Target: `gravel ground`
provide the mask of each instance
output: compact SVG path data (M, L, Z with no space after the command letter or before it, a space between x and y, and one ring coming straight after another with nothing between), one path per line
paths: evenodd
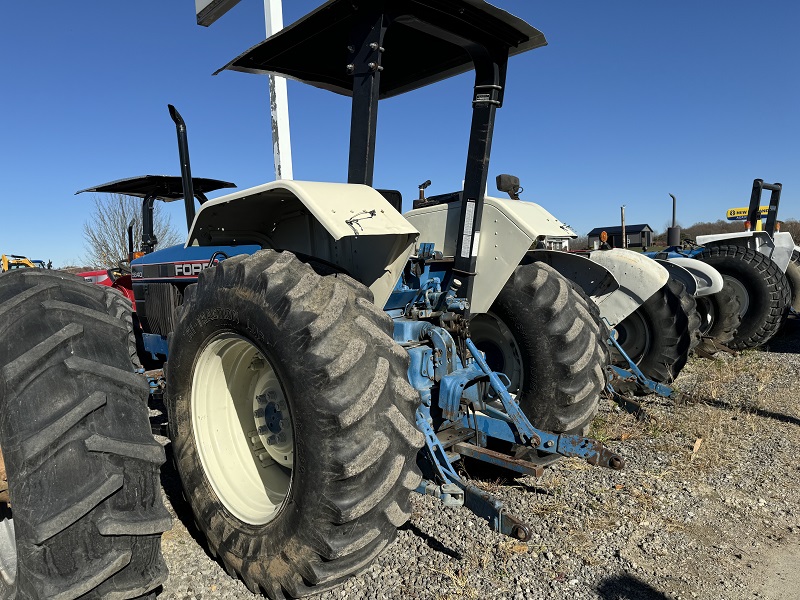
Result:
M321 600L364 599L605 599L677 600L694 598L728 600L759 598L786 600L800 598L800 464L794 456L800 445L800 320L791 319L782 334L765 348L732 356L720 353L714 360L692 358L674 386L689 397L683 404L649 396L644 403L650 420L640 422L605 399L591 433L623 455L628 464L622 473L593 468L578 460L563 460L538 479L525 478L514 481L479 479L475 483L500 495L510 512L530 523L535 534L529 543L520 543L490 531L488 525L465 509L445 509L431 498L415 496L413 518L399 530L397 541L365 571L342 587L315 597ZM163 478L170 509L177 518L161 544L171 572L160 599L257 598L206 553L170 471Z

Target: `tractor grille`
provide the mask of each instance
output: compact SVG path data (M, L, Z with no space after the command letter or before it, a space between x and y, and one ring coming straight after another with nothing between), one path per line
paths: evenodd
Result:
M175 310L182 302L182 295L176 287L169 283L150 283L146 285L145 296L147 319L151 332L164 336L173 331L175 322Z

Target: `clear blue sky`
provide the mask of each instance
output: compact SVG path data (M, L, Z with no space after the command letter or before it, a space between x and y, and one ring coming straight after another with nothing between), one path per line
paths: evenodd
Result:
M699 1L495 0L495 4L521 17L544 32L550 45L511 59L505 105L497 115L490 178L504 171L521 177L525 198L541 204L581 233L618 222L620 205L625 204L627 221L663 229L671 215L670 191L678 197L681 224L723 218L726 208L746 205L753 178L784 183L780 217L800 219L800 4L795 0ZM4 3L0 48L2 71L0 169L3 188L0 251L53 260L56 266L73 263L84 253L82 225L90 216L91 196L73 196L78 189L124 177L147 174L179 174L174 128L165 107L175 103L187 122L194 175L230 180L243 189L273 179L266 78L229 71L212 78L212 72L264 37L262 0L244 0L209 29L196 26L193 0L141 0L137 2L20 0ZM432 179L431 194L457 190L463 178L470 111L472 76L464 76L384 102L380 110L375 186L402 190L408 205L421 181ZM349 100L290 81L289 94L295 179L346 180ZM322 0L285 1L284 20L291 23ZM182 206L172 205L173 224L183 229Z

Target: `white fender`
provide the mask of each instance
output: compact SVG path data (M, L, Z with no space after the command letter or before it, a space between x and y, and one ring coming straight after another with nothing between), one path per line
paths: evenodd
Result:
M690 258L669 258L669 262L680 266L689 271L697 283L697 292L693 295L700 296L704 296L714 294L718 292L722 289L724 281L720 273L713 267L707 263Z
M528 257L535 261L547 263L563 276L578 285L595 303L599 303L607 296L621 287L611 272L602 265L580 254L541 249L529 251Z
M197 246L257 244L264 248L290 251L318 258L336 265L371 289L376 306L384 306L414 247L418 232L377 190L365 185L280 180L213 199L204 203L195 216L186 245Z
M736 232L732 233L697 236L696 242L701 245L707 245L712 244L719 245L723 244L744 246L763 254L772 260L784 273L791 259L792 252L796 246L789 232L776 232L773 237L764 231L751 231L749 232Z
M631 314L648 299L665 285L669 279L669 273L664 267L655 261L636 252L622 249L597 250L589 253L590 259L600 264L609 270L620 284L620 288L597 303L602 317L608 320L612 328Z
M484 201L481 225L481 232L477 232L472 251L477 254L476 273L471 302L471 313L476 314L487 312L506 282L539 236L575 237L575 233L542 207L532 202L513 200L505 200L487 196ZM420 232L419 241L434 243L436 249L442 251L445 256L455 256L461 204L461 200L411 210L403 215Z
M529 202L485 197L477 257L476 275L472 298L471 311L476 314L488 311L503 286L524 257L534 244L538 236L575 236L571 229L539 205ZM618 288L592 297L600 309L601 316L607 319L612 327L636 310L639 306L666 284L669 276L665 268L641 254L626 250L610 250L588 253L589 259L603 267L604 271L591 270L591 266L580 267L580 262L557 258L555 253L550 255L564 275L581 285L591 287L589 281L597 280L592 273L608 272L617 282ZM420 233L419 242L431 242L447 256L454 255L459 222L461 201L454 201L413 210L404 215Z
M693 296L697 295L698 287L698 283L697 281L689 270L677 264L666 259L654 259L660 264L669 272L670 278L679 281L685 286L686 292Z

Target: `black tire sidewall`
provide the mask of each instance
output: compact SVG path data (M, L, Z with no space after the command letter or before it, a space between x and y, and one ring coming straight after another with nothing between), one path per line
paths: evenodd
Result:
M559 293L568 295L561 312L553 310L552 305L542 304L541 294L550 296L555 291L544 289L563 277L548 265L538 262L531 262L518 266L492 305L489 318L497 318L509 329L520 352L523 382L516 400L534 426L557 432L584 432L597 411L600 394L605 386L605 367L608 359L604 338L604 331L596 321L584 299L574 289L569 281L564 279ZM584 331L570 342L564 334L565 323L584 322ZM573 358L590 351L596 356L577 372L573 372ZM532 285L541 269L547 272L547 282L536 290ZM589 388L593 391L583 399L576 402L573 393ZM576 425L565 428L560 424L564 419L580 421Z
M189 503L211 551L220 558L230 574L241 578L252 592L265 591L271 597L297 597L330 589L365 566L395 537L397 529L411 515L410 495L421 479L415 460L425 440L415 425L414 415L420 396L407 382L408 355L391 337L392 320L372 303L369 288L337 273L319 273L312 261L305 262L290 252L263 251L231 258L201 274L197 285L188 286L170 344L166 397L174 459ZM294 461L292 477L284 503L265 525L245 523L228 510L214 491L198 452L198 439L193 431L191 393L198 357L209 342L227 335L241 336L263 355L279 380L291 416L294 438Z
M687 362L691 345L689 328L689 318L685 311L680 299L671 288L669 282L649 298L632 314L616 326L618 333L622 333L622 347L646 377L660 383L671 383ZM640 357L631 356L624 343L625 339L624 329L628 320L630 328L634 319L639 319L649 337L649 345ZM636 383L628 386L623 383L615 384L616 391L634 391L638 393L644 393ZM627 368L627 363L618 353L612 352L614 363L623 368Z
M729 345L736 350L757 346L766 342L776 333L784 316L787 312L788 306L780 306L787 294L785 278L775 264L766 256L747 248L735 246L714 246L703 251L698 258L717 269L726 278L732 278L738 281L747 293L748 306L741 318L741 322ZM777 299L772 296L777 294Z
M793 261L791 261L788 266L785 274L790 288L791 296L791 307L795 312L800 312L800 263Z

